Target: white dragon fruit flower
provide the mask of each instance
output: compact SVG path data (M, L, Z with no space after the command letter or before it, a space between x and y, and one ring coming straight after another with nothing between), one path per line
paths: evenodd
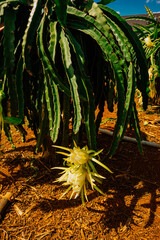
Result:
M63 170L61 174L63 174L54 182L63 182L63 185L69 185L69 186L66 191L62 194L61 198L68 192L72 189L72 192L70 198L71 199L74 195L76 199L79 195L81 195L82 203L84 203L84 196L87 201L88 201L86 189L87 189L88 183L90 184L92 189L96 189L98 191L102 194L105 194L96 186L95 182L101 183L101 179L105 179L106 178L98 174L95 167L93 163L94 162L98 164L107 170L111 173L113 172L105 165L95 158L102 150L96 152L92 150L88 150L88 147L86 146L81 149L74 142L74 148L72 149L67 148L59 146L54 146L56 147L67 151L70 153L64 152L57 152L63 155L67 156L68 157L63 159L67 162L68 167L55 167L52 169L59 169Z
M90 157L88 153L85 149L81 149L78 147L74 147L72 151L72 149L70 150L70 154L67 160L68 162L76 164L82 164L87 163Z

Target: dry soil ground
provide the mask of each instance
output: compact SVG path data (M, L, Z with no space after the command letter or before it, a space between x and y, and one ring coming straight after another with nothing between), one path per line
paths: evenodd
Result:
M129 240L156 239L160 239L160 148L144 146L144 155L140 155L136 144L128 142L121 142L114 157L108 160L107 165L114 173L112 175L100 168L97 170L107 177L100 186L105 194L105 196L88 189L88 195L89 201L83 206L80 198L69 200L68 196L58 200L64 190L61 185L53 183L57 176L58 172L51 170L52 166L60 164L55 158L53 151L48 158L42 158L42 153L36 154L34 153L36 141L32 131L28 129L28 134L26 138L26 142L22 143L20 135L13 127L12 133L16 149L12 149L5 136L2 137L0 168L0 193L2 197L8 192L12 193L13 197L0 223L0 239L19 240L39 240L66 239L85 240L125 239ZM160 110L150 106L146 112L139 110L139 117L143 139L152 142L160 143L160 123L154 120L160 119ZM116 117L115 113L109 113L106 108L101 127L112 131L114 126ZM101 157L103 159L111 143L112 137L99 133L98 138L98 149L105 148ZM135 137L129 129L126 134Z

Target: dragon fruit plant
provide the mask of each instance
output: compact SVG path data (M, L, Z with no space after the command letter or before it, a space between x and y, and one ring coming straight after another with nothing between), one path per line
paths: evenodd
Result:
M42 145L45 145L45 137L49 136L53 143L60 145L67 146L76 138L78 142L78 136L86 135L88 142L89 149L97 150L96 142L96 138L103 114L106 100L109 111L113 111L114 105L117 104L117 119L114 131L114 137L106 157L110 157L114 154L119 142L122 139L129 122L134 127L138 142L140 147L141 140L140 131L136 109L134 101L135 89L138 88L142 94L143 98L143 105L146 109L148 98L148 69L144 50L140 41L137 36L127 22L117 13L106 5L114 0L104 0L97 3L91 0L0 0L0 78L5 96L1 103L4 122L6 131L6 135L11 137L9 125L13 124L23 130L22 126L26 118L29 123L29 127L34 131L37 141L36 152L40 151ZM98 107L99 111L97 117L95 117L95 111ZM71 131L72 138L68 138L68 131ZM10 116L7 115L8 111L8 104L10 107Z

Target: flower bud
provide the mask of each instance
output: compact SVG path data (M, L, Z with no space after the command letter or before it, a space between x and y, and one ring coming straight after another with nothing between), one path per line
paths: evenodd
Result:
M154 44L153 43L151 40L150 36L149 36L147 37L146 37L144 41L148 48L152 48Z

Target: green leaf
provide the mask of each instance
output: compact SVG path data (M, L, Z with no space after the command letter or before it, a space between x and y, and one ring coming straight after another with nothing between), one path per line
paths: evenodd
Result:
M155 20L154 14L152 12L146 5L145 7L148 14L151 19Z
M6 123L4 123L4 131L6 136L8 140L11 144L14 149L16 147L14 146L11 134L10 125Z
M138 30L142 30L144 32L145 30L146 34L148 33L149 34L151 34L151 30L146 26L145 26L135 23L136 27L140 29ZM144 35L144 34L143 33L143 35Z
M142 141L141 133L140 128L139 122L138 115L136 108L136 104L134 102L134 105L132 107L132 119L131 119L133 127L134 127L134 131L136 136L138 147L141 154L143 154L143 149L141 141Z
M87 1L83 1L84 3L84 7L83 11L87 12L92 8L93 0L89 0Z
M88 94L88 102L83 102L83 113L85 124L88 140L90 149L96 150L96 134L95 117L95 105L93 93L93 90L91 82L89 78L86 78L86 79L85 83L87 88Z
M160 48L160 43L156 44L156 45L152 50L147 53L147 59L153 54Z
M44 65L45 70L49 76L52 80L53 81L54 81L61 91L66 92L64 93L70 96L70 91L68 87L69 86L66 86L58 73L58 72L51 57L50 53L47 47L47 43L44 43L44 38L43 29L47 28L47 20L43 18L41 22L40 26L38 30L38 35L37 39L38 49L39 56L41 60L43 65ZM45 23L45 28L44 26Z
M16 85L14 73L15 61L15 57L14 53L15 47L15 33L14 35L15 30L16 12L16 11L11 8L13 7L8 7L7 5L4 10L4 23L5 27L3 32L4 36L3 44L4 48L3 50L4 60L4 66L5 72L7 79L8 90L9 98L11 105L11 113L14 117L16 115L17 109L17 98Z
M45 74L45 80L44 78L45 86L45 95L47 106L49 122L49 128L50 136L53 142L56 142L58 136L60 125L60 113L61 115L60 108L60 101L58 91L58 89L55 83L49 78L47 74Z
M118 59L118 56L115 54L114 49L116 47L116 43L114 41L114 37L109 33L109 26L107 32L106 29L107 27L105 23L106 19L102 19L105 25L105 29L103 28L103 24L101 24L94 19L95 17L93 18L87 15L85 15L77 10L73 10L75 15L76 13L80 20L79 24L76 21L72 22L70 20L70 26L76 29L78 29L89 35L94 39L95 39L102 50L106 61L110 61L112 68L113 69L115 78L117 82L118 100L118 112L117 117L118 115L117 121L117 125L121 125L123 117L123 112L125 100L124 83L124 76L122 73L123 69L121 66L121 64ZM73 15L73 12L68 8L69 13ZM90 124L87 119L87 115L86 118L86 124ZM92 15L97 13L92 11ZM88 113L84 110L84 114ZM88 87L89 91L90 87ZM93 91L91 94L93 95Z
M18 104L18 110L19 118L23 120L22 121L24 120L24 104L23 89L23 61L21 57L20 59L17 66L16 75L16 86L17 90Z
M74 117L74 122L73 129L74 133L77 133L81 124L81 117L82 119L81 113L81 109L79 95L78 91L77 80L76 75L75 75L71 57L69 42L62 28L60 35L60 40L59 40L61 48L62 58L64 66L68 80L70 85L71 95L73 101L74 111L75 116Z
M151 18L140 16L133 16L129 17L126 17L125 20L137 20L146 22L155 23L156 23L156 20Z
M36 33L42 17L42 9L44 5L44 0L34 0L33 2L33 6L31 11L30 14L24 36L23 35L22 50L22 56L24 64L24 68L26 68L29 74L30 73L32 75L31 63L30 58L30 53L33 46L33 42L35 38Z
M14 68L15 64L14 47L15 36L14 34L15 30L16 12L10 7L6 7L4 11L4 26L5 24L4 33L4 38L3 42L4 48L4 64L7 76L13 73Z
M42 107L40 113L39 113L40 115L39 128L37 140L36 148L35 152L38 153L40 150L41 145L44 143L44 138L46 134L47 132L48 134L48 117L47 112L45 98L43 93L41 101L42 105Z
M18 125L22 123L22 119L21 118L13 117L4 117L4 123L10 124L13 125Z
M128 62L130 62L134 51L132 46L129 40L125 35L125 34L122 30L116 23L116 22L111 19L106 15L105 17L107 21L107 24L110 26L111 30L117 41L122 53L121 58L121 59L125 59ZM119 54L120 56L120 53Z
M135 79L133 65L134 64L130 63L128 75L127 90L126 95L125 104L124 108L123 113L121 113L121 118L117 120L114 131L113 139L111 147L108 153L108 157L112 157L117 147L120 140L122 139L127 126L129 116L130 116L132 110L132 106L134 101L135 89ZM118 118L120 114L120 113L117 113Z
M55 9L57 17L58 20L61 25L61 26L66 27L67 11L66 13L68 0L54 0L55 4Z
M71 44L77 60L78 65L80 74L80 79L78 79L78 84L79 90L86 100L81 102L83 111L83 116L84 118L87 135L89 145L90 149L95 149L96 151L96 137L95 118L95 106L93 92L93 88L89 78L85 73L85 57L82 50L80 45L76 40L71 33L72 32L67 31L67 35L70 43Z
M137 68L140 72L140 76L137 80L137 85L138 89L142 92L143 100L143 105L144 109L146 109L148 104L149 83L148 70L148 68L144 50L143 51L142 45L137 35L136 34L125 20L118 14L113 10L103 5L100 5L101 9L103 9L105 14L111 18L112 20L116 22L116 23L122 30L132 45L136 54L137 64L138 64Z
M45 56L44 47L45 49L44 45L46 44L46 36L47 38L46 30L45 26L46 22L45 18L43 18L39 29L38 31L38 35L37 42L38 43L40 56L45 61L42 61L44 74L45 93L45 97L47 105L48 114L49 118L49 130L51 138L53 141L54 143L57 139L60 126L60 101L59 97L58 88L55 82L54 81L53 75L50 75L47 70L47 67L45 59L47 60L47 57ZM44 56L40 50L41 48L44 53Z
M55 64L56 47L57 45L57 28L56 30L57 24L58 22L56 21L54 22L50 22L49 27L50 25L50 40L49 51L52 59Z
M115 1L116 0L100 0L102 1L96 3L106 5L108 4Z

